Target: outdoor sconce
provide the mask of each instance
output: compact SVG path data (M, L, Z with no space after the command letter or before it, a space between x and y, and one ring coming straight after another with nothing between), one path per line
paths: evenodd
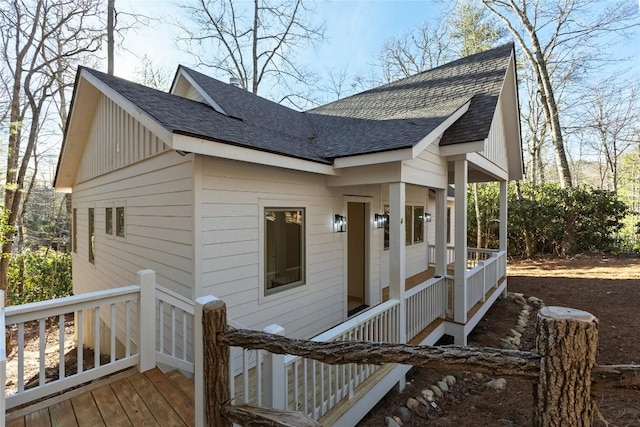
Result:
M386 222L386 218L385 215L376 213L375 215L374 213L374 227L378 229L384 228Z
M346 230L346 217L343 216L339 214L335 214L335 218L334 223L336 233L337 232L345 232Z
M425 221L427 222L431 222L432 220L431 213L426 213L425 216Z

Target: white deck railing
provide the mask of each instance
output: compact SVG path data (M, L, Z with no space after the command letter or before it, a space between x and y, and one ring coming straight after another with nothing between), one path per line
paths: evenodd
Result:
M3 384L3 392L0 398L0 426L5 426L6 410L6 397L4 391L4 387L6 387L6 364L7 360L6 347L6 338L1 340L0 341L0 384ZM5 338L6 336L6 332L4 308L5 292L0 290L0 330L5 331Z
M498 252L497 250L480 248L467 248L467 269L474 269L478 264L478 262L489 259L493 254ZM428 245L427 260L429 265L435 265L435 261L436 245ZM447 246L446 263L448 265L453 265L455 261L455 248L452 246Z
M439 318L446 316L447 300L447 279L444 277L433 277L405 292L406 308L406 315L407 341L411 340L434 321Z
M6 410L137 365L142 372L152 368L158 363L193 373L193 331L194 307L193 302L155 283L155 273L149 270L138 272L139 284L50 300L4 308L0 320L12 336L15 343L15 354L12 358L17 374L16 392L6 396L6 380L7 359L3 340L0 350L0 379L4 385L1 404ZM47 365L47 324L58 323L57 349L57 359ZM37 327L38 351L31 354L25 350L27 327ZM25 363L37 363L39 373L37 378L25 378ZM72 367L65 364L65 354L74 346L77 350L76 364ZM92 363L85 369L84 351L87 347L93 349ZM52 380L46 379L46 369L57 367L58 379ZM65 340L65 329L73 328L73 338ZM68 368L74 368L75 373L69 373Z
M477 303L481 301L485 301L485 295L490 289L496 287L502 278L506 276L506 251L496 252L494 250L489 258L478 261L477 266L466 272L467 290L466 294L467 302L467 308L470 309Z
M339 402L343 399L353 397L355 389L378 369L378 366L354 364L333 366L295 356L285 356L284 361L285 376L283 385L286 390L286 404L284 409L300 411L314 419L318 419ZM389 300L317 336L312 340L322 342L360 340L379 342L399 342L399 308L400 302L396 300Z

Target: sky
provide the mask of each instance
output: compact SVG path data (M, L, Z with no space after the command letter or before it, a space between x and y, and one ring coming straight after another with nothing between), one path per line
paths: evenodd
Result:
M321 0L313 3L316 22L324 22L326 26L326 40L314 48L307 49L299 55L299 59L316 70L321 74L332 68L341 69L346 67L351 75L360 74L368 74L377 53L385 40L411 30L426 21L435 19L440 15L443 8L443 2L438 0L362 0L356 1L334 0ZM135 70L139 65L139 57L146 52L156 66L169 70L173 73L179 64L193 65L193 58L176 48L175 41L177 30L168 24L154 23L154 27L138 31L127 38L127 48L134 53L120 51L120 55L116 59L115 74L130 79L135 78ZM148 16L156 16L160 13L165 13L175 17L176 13L172 1L135 0L117 0L116 7L125 10L132 10Z

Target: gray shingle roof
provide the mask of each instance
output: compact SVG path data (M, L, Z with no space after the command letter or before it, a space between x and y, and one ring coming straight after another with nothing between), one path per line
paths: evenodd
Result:
M470 99L470 109L445 132L441 145L482 140L487 137L498 97L502 86L513 48L512 43L482 53L458 60L434 69L303 112L293 110L187 68L181 67L228 115L221 114L208 105L156 90L93 70L86 70L140 108L170 132L203 138L328 164L335 158L412 147Z

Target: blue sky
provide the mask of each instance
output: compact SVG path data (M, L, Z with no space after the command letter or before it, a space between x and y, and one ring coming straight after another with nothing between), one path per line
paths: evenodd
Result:
M328 69L348 67L350 74L367 74L383 42L391 37L400 35L424 22L439 17L442 9L442 0L363 0L357 1L325 0L315 2L313 6L315 11L314 19L325 22L327 40L315 48L307 49L299 58L322 74ZM152 23L154 28L142 29L128 35L126 46L136 54L121 52L116 59L115 72L119 76L131 79L135 77L135 68L139 66L139 57L146 52L155 64L173 72L180 63L190 65L194 61L191 57L175 47L176 30L166 23ZM172 1L134 0L118 0L115 6L124 11L130 10L150 16L155 16L159 13L166 13L175 16L175 10Z

